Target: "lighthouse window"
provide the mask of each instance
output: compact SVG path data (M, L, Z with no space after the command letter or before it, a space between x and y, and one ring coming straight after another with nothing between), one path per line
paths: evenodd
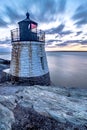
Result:
M37 25L32 23L31 24L31 31L35 33L36 33L37 29Z
M43 57L40 57L42 69L44 70L44 62Z
M28 26L28 29L30 29L30 23Z

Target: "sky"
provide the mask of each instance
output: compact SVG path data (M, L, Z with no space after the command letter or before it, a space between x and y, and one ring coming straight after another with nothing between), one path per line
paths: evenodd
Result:
M46 35L46 41L45 46L47 51L87 51L87 0L1 0L0 3L0 52L5 52L5 51L9 52L11 49L11 43L10 30L11 30L18 27L18 22L26 18L26 14L27 10L30 14L30 18L38 23L38 29L41 29L45 31Z

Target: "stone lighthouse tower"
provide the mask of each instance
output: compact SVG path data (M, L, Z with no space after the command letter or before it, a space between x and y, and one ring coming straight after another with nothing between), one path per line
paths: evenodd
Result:
M11 34L12 48L11 63L10 67L11 81L15 83L15 82L20 84L37 85L50 85L50 80L49 73L46 56L45 49L45 33L42 31L37 29L38 24L30 19L29 17L29 13L27 11L26 15L26 19L25 19L22 21L18 22L19 28L17 28L13 30L11 30Z

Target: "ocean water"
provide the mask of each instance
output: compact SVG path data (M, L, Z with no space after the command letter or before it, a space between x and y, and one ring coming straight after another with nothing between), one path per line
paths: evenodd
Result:
M48 62L50 73L51 79L54 84L57 85L61 87L74 87L87 88L87 52L47 52L47 56Z
M51 80L53 84L61 87L74 87L87 88L87 52L47 52L47 57L48 63L50 74ZM11 59L11 57L10 53L0 53L0 58L9 59Z
M7 52L9 53L3 53L5 52L1 53L0 54L0 58L3 59L11 60L11 53Z

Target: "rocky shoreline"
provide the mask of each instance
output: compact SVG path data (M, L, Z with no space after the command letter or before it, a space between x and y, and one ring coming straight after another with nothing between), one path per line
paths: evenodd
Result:
M0 59L0 81L1 83L3 80L1 82L1 79L3 78L2 74L3 75L2 71L5 69L9 68L10 66L10 60Z
M1 82L0 85L0 130L87 130L87 91L86 89L76 88L61 88L57 86L41 86L37 85L33 86L21 86L13 85L9 82ZM9 67L9 63L8 65L4 64L1 63L1 66L5 65L3 66L5 67L0 68L0 72L1 72L3 68Z
M87 130L87 94L85 90L86 89L70 89L62 88L51 86L50 87L46 86L36 86L38 85L32 86L12 86L9 82L8 84L7 82L8 86L4 84L4 85L0 86L0 129L9 130Z

